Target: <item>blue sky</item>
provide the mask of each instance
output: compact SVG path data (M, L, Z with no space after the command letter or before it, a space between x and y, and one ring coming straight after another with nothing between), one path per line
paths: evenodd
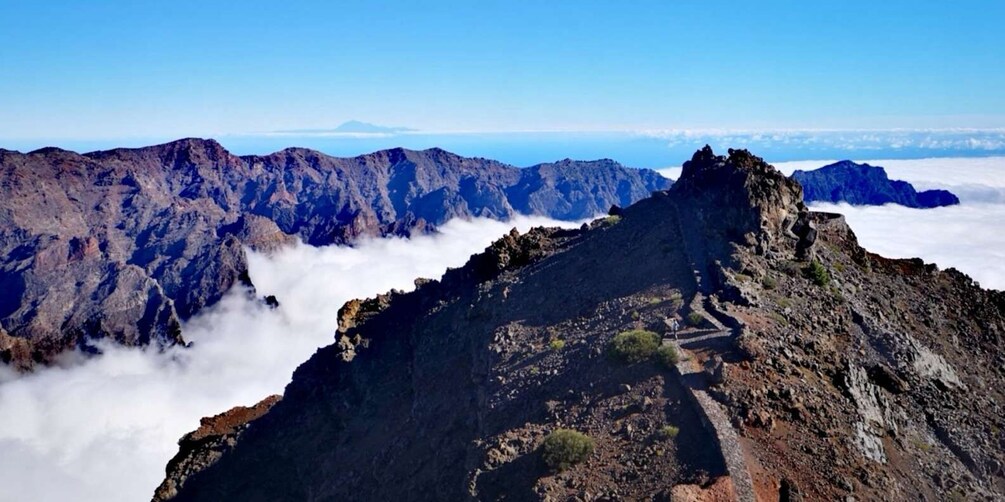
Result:
M496 2L309 2L119 1L89 2L0 0L0 137L12 140L203 136L331 127L350 119L436 131L610 130L715 128L736 129L812 129L1005 127L1005 1L829 1Z

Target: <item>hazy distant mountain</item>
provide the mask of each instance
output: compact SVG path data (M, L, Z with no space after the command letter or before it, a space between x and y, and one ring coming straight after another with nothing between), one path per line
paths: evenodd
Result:
M282 396L203 420L198 430L184 437L154 500L693 500L1002 500L1005 495L1005 456L1001 432L1005 427L1005 294L983 290L966 275L915 260L890 260L865 251L841 215L807 211L799 185L745 150L718 157L708 148L696 153L675 185L583 230L538 229L507 235L439 280L422 282L416 291L347 302L340 312L339 339L299 366ZM683 318L696 327L671 336L666 319Z
M802 185L804 190L804 197L807 202L821 201L826 202L845 202L855 205L878 205L893 203L916 208L928 208L959 204L959 198L945 190L931 190L919 192L907 181L890 180L884 168L867 164L858 164L847 159L812 171L795 171L791 176Z
M351 120L331 129L303 129L278 131L283 133L296 134L342 133L347 134L392 134L417 131L414 129L403 127L396 127L382 126L360 121Z
M216 302L235 283L248 280L244 246L260 250L276 249L299 239L314 245L349 243L362 236L401 235L431 231L455 216L505 219L519 213L580 220L606 211L613 205L628 205L671 183L653 171L626 168L610 160L587 162L567 161L522 169L487 159L461 157L439 149L420 151L392 149L351 158L335 158L313 150L292 148L264 156L234 156L213 140L185 139L162 145L79 154L51 147L26 154L0 149L0 324L0 358L24 367L94 338L107 337L124 344L179 343L179 321Z

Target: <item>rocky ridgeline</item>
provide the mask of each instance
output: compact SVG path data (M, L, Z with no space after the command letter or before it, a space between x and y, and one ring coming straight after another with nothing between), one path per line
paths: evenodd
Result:
M265 156L234 156L213 140L186 139L156 146L79 154L50 147L25 154L0 149L0 330L0 357L24 370L71 346L87 349L92 339L107 338L126 344L181 343L180 322L216 301L235 284L248 284L245 247L268 252L300 240L313 245L350 243L363 236L401 235L428 232L454 217L508 218L521 213L568 219L585 218L607 210L613 204L628 205L670 184L653 171L625 168L610 160L589 162L565 161L522 169L485 159L461 157L438 149L419 151L392 149L353 158L334 158L315 151L293 148Z
M221 456L235 446L238 439L251 423L259 418L281 400L281 396L274 395L268 397L251 407L236 407L224 413L202 419L199 429L184 436L179 442L180 452L169 462L167 470L171 474L156 490L154 499L169 499L177 494L177 489L186 477L198 472L218 461Z
M791 177L802 185L806 202L846 202L853 205L881 205L891 203L914 208L932 208L959 204L960 200L957 196L946 190L935 190L917 191L909 182L898 180L891 180L883 167L855 163L849 160L845 160L810 171L796 170Z
M422 280L415 291L348 303L340 314L339 342L322 349L296 371L282 401L249 426L233 447L200 472L168 470L180 500L315 498L370 500L401 499L488 499L597 500L687 497L699 501L753 496L763 500L798 499L990 500L1005 497L1005 409L1005 295L982 289L961 273L912 260L889 260L864 251L841 216L805 211L799 186L745 150L718 157L708 148L695 153L676 186L575 231L537 229L525 235L511 234L437 281ZM664 333L673 315L697 325L679 334L689 370L684 373L650 359L631 364L610 356L613 336L637 328ZM583 462L558 473L546 468L540 451L545 437L559 429L572 429L591 437L595 447ZM690 394L715 401L697 404ZM730 472L750 475L734 481ZM709 418L709 409L726 415Z

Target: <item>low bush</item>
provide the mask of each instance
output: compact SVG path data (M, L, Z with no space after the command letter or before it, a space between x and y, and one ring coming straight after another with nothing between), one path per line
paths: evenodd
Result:
M765 276L762 280L762 285L765 289L772 290L777 287L777 281L773 278L769 276Z
M654 332L637 329L620 333L613 338L610 347L610 351L613 356L628 363L637 363L651 358L658 348L660 343L660 336Z
M565 341L556 337L549 342L549 348L554 351L557 351L563 349L565 345Z
M552 470L559 471L565 470L588 459L594 450L594 441L588 436L577 431L566 429L559 429L548 435L542 443L542 456L545 462Z
M675 346L671 345L662 345L657 350L657 358L659 362L668 368L674 368L679 361L680 358Z
M806 274L812 281L812 282L818 286L826 286L831 280L829 272L820 262L815 260L811 261L806 270Z
M678 427L671 425L666 425L661 427L659 431L659 436L663 439L671 439L676 438L680 431Z
M690 325L696 327L702 324L705 318L700 314L696 312L692 312L687 315L687 320Z

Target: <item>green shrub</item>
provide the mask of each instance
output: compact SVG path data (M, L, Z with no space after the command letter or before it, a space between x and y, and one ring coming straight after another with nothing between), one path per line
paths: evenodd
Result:
M687 315L687 320L689 324L696 327L702 324L704 317L700 314L696 312L692 312Z
M549 342L549 348L554 351L557 351L563 349L565 345L565 341L556 337Z
M620 333L613 338L610 346L610 350L613 356L626 362L631 363L636 363L651 358L658 348L661 340L659 335L650 331L636 329Z
M771 290L777 288L777 281L773 278L769 276L765 276L762 280L762 286L766 289Z
M663 439L671 439L676 438L680 431L678 427L670 425L665 425L659 429L659 436Z
M679 360L679 355L674 345L662 345L657 350L657 358L662 364L668 368L674 368Z
M806 274L812 281L812 282L818 286L826 286L831 280L829 272L827 270L819 261L812 260L806 270Z
M789 323L788 319L780 313L771 311L768 315L777 323L786 327Z
M563 471L576 464L583 462L594 452L594 442L590 437L577 431L566 429L560 429L549 434L542 444L542 457L550 469L557 471Z

